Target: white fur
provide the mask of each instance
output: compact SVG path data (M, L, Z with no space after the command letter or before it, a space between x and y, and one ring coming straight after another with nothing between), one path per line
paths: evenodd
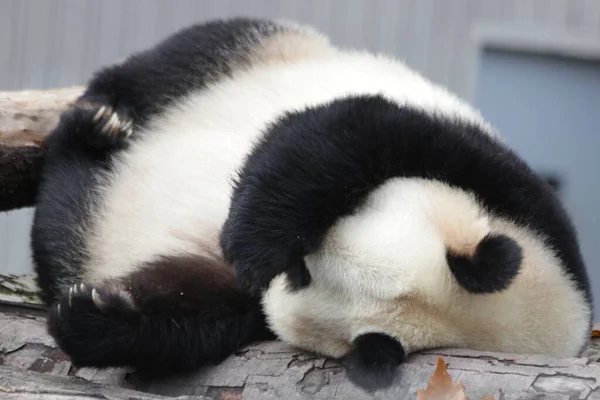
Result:
M500 351L569 356L574 356L586 339L590 311L583 296L564 274L561 263L536 235L507 221L485 214L475 198L461 191L440 183L419 179L391 179L372 194L365 208L355 215L340 220L330 231L322 250L305 258L314 282L307 288L295 293L288 291L282 275L273 281L263 300L271 326L283 340L298 346L335 357L343 356L350 348L352 340L364 332L383 332L399 339L408 352L434 347L460 347ZM508 290L496 294L484 295L472 294L461 288L454 279L445 259L446 246L469 251L489 232L504 234L516 240L525 252L522 270Z

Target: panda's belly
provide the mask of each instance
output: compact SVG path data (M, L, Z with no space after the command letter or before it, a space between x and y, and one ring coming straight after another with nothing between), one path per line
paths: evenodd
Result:
M168 141L166 135L157 135L156 140L139 147L119 162L119 172L104 189L103 201L93 223L87 246L90 256L87 270L89 282L102 278L121 276L157 255L168 255L185 253L204 254L216 251L218 247L218 231L228 212L230 187L227 178L235 163L243 155L244 149L239 147L240 143L231 145L211 134L186 142L184 135L174 135ZM207 151L208 147L215 152Z

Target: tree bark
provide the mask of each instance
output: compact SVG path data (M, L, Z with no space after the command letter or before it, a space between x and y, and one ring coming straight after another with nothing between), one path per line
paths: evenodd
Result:
M0 92L0 211L6 211L33 206L35 201L44 152L45 137L56 126L61 112L65 110L84 90L80 87L41 91Z
M257 343L247 347L218 365L190 374L150 382L125 369L94 370L89 368L75 369L46 333L44 317L31 314L0 312L0 398L44 399L57 398L144 399L187 398L221 400L318 399L360 400L365 399L417 399L417 389L425 389L440 357L446 362L453 380L462 382L471 400L479 400L491 394L497 400L522 399L570 400L577 399L600 400L600 339L593 339L585 352L579 358L559 359L546 357L492 353L455 349L434 350L414 355L399 370L397 380L389 390L368 394L356 388L346 379L342 368L337 362L302 352L277 341Z

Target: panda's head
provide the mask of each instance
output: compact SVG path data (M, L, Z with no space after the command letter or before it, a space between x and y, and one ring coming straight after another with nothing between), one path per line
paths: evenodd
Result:
M439 347L470 347L486 349L535 349L536 343L531 343L531 326L527 325L527 314L535 303L549 296L541 282L556 273L556 294L563 302L568 293L563 289L559 264L535 236L519 226L487 213L474 195L440 182L414 178L395 178L388 181L371 194L363 206L355 213L338 221L329 231L321 248L304 258L312 279L310 286L291 291L283 274L273 280L262 301L270 327L281 339L298 347L336 358L345 358L348 376L361 386L374 389L391 383L397 367L409 353L423 349ZM538 273L535 266L541 264L549 271L547 277ZM522 331L507 339L513 330ZM539 343L550 348L553 343Z

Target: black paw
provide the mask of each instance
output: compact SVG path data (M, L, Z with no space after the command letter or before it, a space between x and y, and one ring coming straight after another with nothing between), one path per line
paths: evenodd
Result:
M90 285L79 283L65 290L59 300L51 307L48 323L48 330L59 346L71 359L75 365L101 367L117 365L125 365L122 361L127 359L131 353L135 344L135 327L139 319L132 297L129 293L116 286L94 287Z
M505 235L487 235L478 245L474 255L471 257L447 253L448 264L454 276L463 288L472 293L479 294L498 292L507 289L520 271L522 260L522 250L518 243Z
M93 148L100 150L109 150L124 147L133 133L134 129L134 120L130 112L123 107L116 107L110 104L108 99L90 99L82 98L75 104L75 108L71 111L72 133L77 136L80 141Z
M297 290L310 284L311 278L304 261L304 252L295 245L293 240L282 240L286 235L282 232L279 238L271 237L275 230L266 227L261 231L260 224L244 223L235 217L235 211L230 216L224 225L221 234L221 245L227 262L234 266L240 286L246 291L254 295L259 295L262 290L266 289L274 278L282 273L286 273L288 284L291 290ZM260 214L255 217L261 219Z

